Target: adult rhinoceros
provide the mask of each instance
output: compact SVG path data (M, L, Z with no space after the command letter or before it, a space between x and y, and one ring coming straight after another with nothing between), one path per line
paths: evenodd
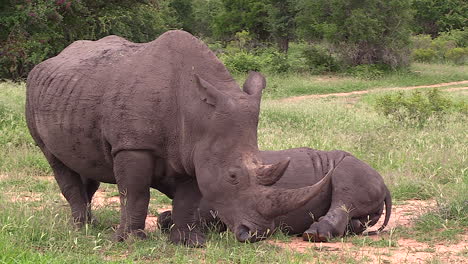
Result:
M137 44L113 35L96 41L76 41L56 56L37 65L28 76L27 87L26 118L30 132L51 166L62 193L70 204L74 221L80 226L91 219L90 210L91 199L101 182L118 184L121 202L121 220L116 235L118 240L123 240L131 233L143 237L151 187L159 190L174 199L174 217L175 227L171 232L171 241L192 246L204 244L204 235L194 226L195 220L194 214L202 194L220 214L221 219L235 231L239 240L245 240L245 232L264 232L273 226L273 220L278 214L297 208L319 192L321 185L293 190L276 190L268 186L274 184L282 175L289 163L287 159L274 164L263 164L257 145L257 128L261 93L266 81L259 73L251 73L241 90L227 70L206 45L188 33L181 31L169 31L150 43ZM264 201L274 201L275 206L264 207Z
M319 195L312 198L303 206L275 219L275 228L280 228L291 234L302 234L304 240L324 242L333 237L344 235L348 232L360 234L368 227L375 225L379 219L385 206L386 215L383 225L379 228L380 232L388 223L391 213L391 196L381 176L367 164L344 151L320 151L307 148L299 148L279 151L262 151L261 156L264 161L274 163L288 157L292 159L283 177L273 186L283 188L297 188L314 185L327 175L331 175L331 182ZM224 229L222 224L216 216L215 210L209 201L202 199L198 213L201 224L218 228ZM159 215L158 223L162 230L169 230L172 224L171 211L166 211Z

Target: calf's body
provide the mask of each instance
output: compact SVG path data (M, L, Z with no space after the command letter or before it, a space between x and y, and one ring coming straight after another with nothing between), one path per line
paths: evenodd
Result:
M261 157L267 162L273 163L290 157L290 164L283 176L273 187L293 189L313 185L330 173L331 180L328 185L322 189L321 193L308 201L304 206L280 216L275 219L275 227L281 229L290 234L302 234L305 240L326 241L332 237L343 236L348 232L360 234L368 227L375 225L379 219L385 206L386 212L384 224L379 230L383 229L389 220L391 208L391 199L389 191L379 173L362 161L343 151L321 151L308 148L298 148L280 151L261 151ZM209 225L220 222L216 217L216 212L207 200L201 199L199 210L199 220ZM159 222L162 228L169 228L171 224L170 210L161 214Z

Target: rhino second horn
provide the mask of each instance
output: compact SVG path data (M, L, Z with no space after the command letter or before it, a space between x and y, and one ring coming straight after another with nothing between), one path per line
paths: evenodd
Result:
M261 202L258 203L258 210L262 215L270 217L275 217L286 214L303 206L314 197L321 193L322 189L327 187L331 177L332 169L326 176L317 183L311 186L304 187L296 189L280 189L270 188L262 195Z
M272 185L278 181L281 178L288 167L290 162L289 158L285 160L275 164L269 165L265 165L257 169L256 173L257 177L257 183L261 185L268 186Z

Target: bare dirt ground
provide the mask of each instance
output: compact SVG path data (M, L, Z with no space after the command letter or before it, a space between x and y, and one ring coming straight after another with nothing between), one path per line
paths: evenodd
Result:
M307 242L298 237L293 237L287 242L269 239L262 243L269 243L285 250L294 251L302 253L306 253L313 250L320 251L320 254L344 254L357 260L363 263L427 263L433 261L441 261L441 263L468 263L468 259L465 256L468 249L468 230L463 235L462 241L456 244L447 245L442 243L436 244L429 244L416 241L416 240L404 238L392 239L392 233L396 228L405 227L410 227L418 217L436 207L435 201L431 200L426 201L420 200L408 200L398 204L394 205L392 211L392 215L385 231L378 235L370 236L361 236L362 239L377 241L384 239L389 242L392 246L368 246L368 242L360 246L344 240L336 242L320 243ZM120 202L118 197L108 197L104 191L98 191L95 196L93 203L93 207L112 206L118 207ZM151 232L157 229L157 216L153 215L148 215L146 222L146 229ZM171 209L170 205L164 205L155 209L159 213ZM378 224L371 229L377 229L383 223L383 215Z
M455 244L447 244L441 243L431 244L419 242L413 239L403 238L396 238L393 234L395 229L403 227L410 227L418 217L427 212L436 208L436 203L432 200L408 200L393 205L391 218L389 224L383 232L377 235L371 236L358 236L359 240L352 242L348 239L344 239L333 242L323 243L317 243L305 241L298 237L291 237L289 241L285 241L270 239L260 243L269 243L285 250L303 253L314 251L319 251L319 255L323 258L328 255L340 256L341 258L344 256L357 260L361 263L468 263L468 259L466 256L468 252L468 230L465 231L460 242ZM120 202L119 197L103 190L98 190L94 196L92 205L94 209L105 207L110 207L119 210ZM36 202L46 198L41 193L27 192L13 192L7 194L12 202ZM146 220L146 225L147 231L152 232L157 229L157 216L149 214ZM171 210L171 206L166 204L156 207L156 212L160 213L167 210ZM372 229L378 228L383 223L383 215L379 222ZM372 241L380 241L382 242L375 246L370 245ZM40 177L46 180L53 180L53 177ZM313 264L317 259L311 261Z
M117 210L120 206L120 198L117 196L113 196L109 197L104 191L100 190L98 190L95 194L93 198L92 205L93 209L96 209L102 207L115 207ZM157 217L156 215L148 214L147 218L146 219L146 230L151 232L155 231L158 227L157 226ZM159 205L156 209L157 213L161 213L168 210L172 210L172 206L168 205Z
M408 200L401 204L393 205L392 214L389 224L381 234L372 236L361 236L361 238L376 241L384 239L392 246L368 246L369 242L358 245L343 240L338 242L318 243L303 241L302 238L294 237L290 242L272 241L268 242L287 250L301 252L305 253L311 250L320 250L322 254L337 253L345 254L358 260L363 263L431 263L437 261L441 263L468 263L468 259L465 256L468 249L468 229L463 235L460 243L448 245L443 243L433 244L422 243L412 239L403 238L393 239L392 234L395 229L401 227L410 227L418 217L429 210L434 209L436 205L435 201ZM380 221L375 227L379 227L383 220L383 215Z
M367 90L349 92L339 93L319 94L315 95L311 95L297 96L279 99L279 101L286 102L293 102L306 99L322 98L335 96L336 97L344 97L354 95L359 95L366 94L372 92L388 91L401 90L411 90L425 88L434 88L452 86L457 85L468 84L468 79L467 81L451 82L447 83L443 83L431 85L414 86L404 87L400 87L382 88ZM468 87L458 87L456 88L449 88L443 91L464 91L468 90Z

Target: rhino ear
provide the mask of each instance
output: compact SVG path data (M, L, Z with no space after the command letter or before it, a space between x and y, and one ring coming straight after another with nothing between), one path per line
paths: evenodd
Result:
M224 95L210 83L203 79L197 74L195 74L195 77L200 97L200 99L210 105L215 106L216 106L216 103L220 101Z
M250 95L261 96L262 91L266 86L266 81L263 75L257 72L251 71L248 76L243 86L243 91L248 94Z

